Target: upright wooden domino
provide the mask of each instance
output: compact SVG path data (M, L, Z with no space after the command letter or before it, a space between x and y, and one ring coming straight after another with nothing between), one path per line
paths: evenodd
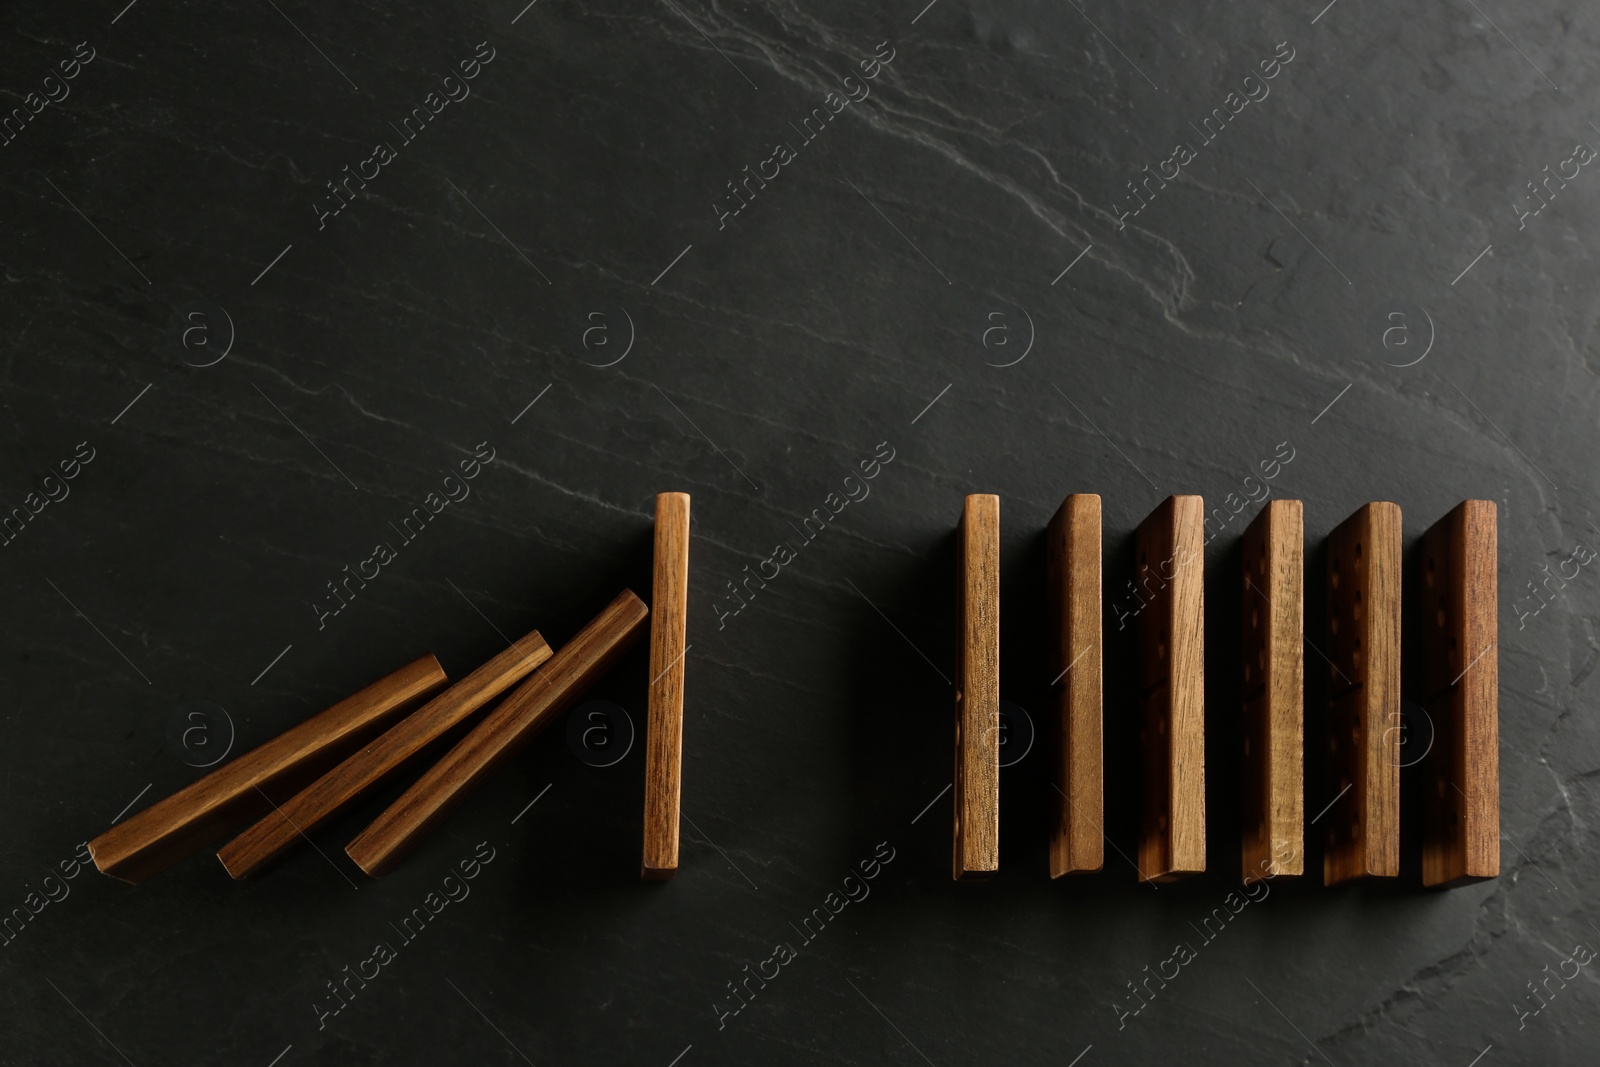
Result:
M1422 879L1425 886L1449 887L1496 877L1499 872L1498 678L1497 631L1497 539L1495 503L1485 500L1465 500L1429 529L1422 539L1419 631L1421 636L1425 705L1432 728L1431 745L1424 760Z
M1104 837L1102 635L1102 518L1100 497L1092 493L1067 496L1049 525L1047 537L1047 596L1052 626L1051 654L1057 700L1056 813L1050 848L1050 872L1053 879L1072 872L1099 871L1103 865Z
M1243 721L1244 725L1242 875L1245 882L1304 874L1303 684L1304 680L1304 545L1302 501L1270 499L1243 536L1242 643Z
M999 821L998 816L999 756L999 601L1000 581L999 496L985 494L967 495L959 526L959 642L956 685L953 854L953 879L978 880L992 875L998 868Z
M1143 521L1136 534L1136 592L1141 603L1136 623L1142 692L1143 805L1137 865L1141 881L1167 881L1205 870L1205 860L1203 499L1196 495L1170 496Z
M1401 510L1391 502L1366 503L1333 531L1328 537L1328 593L1331 654L1329 734L1331 790L1322 818L1326 820L1325 885L1367 877L1393 877L1399 874L1399 744L1402 731L1400 673L1401 565Z
M667 880L677 872L679 852L679 817L684 700L690 518L690 498L687 493L659 493L656 499L649 662L650 675L645 767L644 829L641 875L645 880Z

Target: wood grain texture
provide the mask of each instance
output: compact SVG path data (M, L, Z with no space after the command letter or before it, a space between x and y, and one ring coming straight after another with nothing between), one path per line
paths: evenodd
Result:
M446 684L446 673L431 654L409 664L224 765L199 780L121 822L89 842L92 857L100 871L131 883L139 883L270 810L272 805L290 797L303 786Z
M221 849L216 856L235 880L257 873L313 832L315 828L353 804L433 743L549 659L552 651L537 631L533 631L400 721L299 792L281 803Z
M1047 531L1047 596L1052 627L1051 639L1052 669L1057 700L1056 813L1050 847L1050 871L1052 879L1069 873L1097 871L1103 867L1104 835L1102 633L1102 509L1099 495L1074 493L1063 500Z
M1136 591L1141 603L1136 623L1143 702L1141 741L1144 769L1138 864L1140 881L1167 881L1205 870L1204 679L1204 504L1199 495L1170 496L1143 521L1136 534Z
M1488 500L1466 500L1427 531L1422 541L1419 599L1425 704L1433 729L1432 746L1423 762L1422 877L1425 886L1445 888L1497 877L1499 870L1497 574L1496 504Z
M1399 779L1401 719L1400 654L1402 525L1400 508L1391 502L1373 502L1362 506L1328 536L1328 584L1330 661L1330 766L1334 772L1326 808L1325 885L1366 877L1391 877L1399 875Z
M1243 536L1242 643L1243 720L1244 724L1242 874L1245 884L1264 879L1304 874L1304 542L1302 501L1270 499Z
M687 638L688 574L690 527L690 496L685 493L664 493L657 495L653 567L645 776L644 827L641 875L646 880L669 880L677 871L679 855L679 816Z
M642 635L649 610L633 592L625 590L531 677L527 679L346 847L347 854L364 872L376 877L388 872L501 765L555 720Z
M959 526L959 641L956 686L953 853L953 879L979 881L998 870L999 820L999 611L1000 577L999 496L975 493L966 497Z

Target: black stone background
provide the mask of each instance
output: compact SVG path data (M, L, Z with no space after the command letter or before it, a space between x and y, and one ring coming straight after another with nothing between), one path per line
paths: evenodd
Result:
M195 779L166 732L187 700L225 708L242 752L426 650L459 677L532 626L561 643L626 584L646 595L653 493L694 494L682 873L664 886L638 881L643 744L605 770L582 763L554 729L506 768L389 878L365 879L341 852L384 799L340 819L270 874L237 886L205 855L135 888L84 870L0 947L0 1060L7 1064L728 1063L1593 1063L1596 978L1585 969L1538 1012L1527 987L1600 938L1595 911L1600 580L1588 566L1539 610L1527 585L1594 540L1597 369L1592 238L1600 179L1586 170L1519 230L1525 183L1597 133L1594 8L1483 0L1161 4L619 2L327 4L99 0L6 6L0 96L8 113L84 40L97 57L0 152L1 501L11 508L82 441L96 459L4 550L1 906L12 910L139 794L144 804ZM1238 539L1257 506L1235 516L1207 550L1209 874L1154 890L1132 876L1136 785L1130 644L1114 615L1137 522L1170 492L1223 504L1284 441L1295 451L1271 490L1305 501L1314 639L1325 533L1367 499L1400 503L1409 542L1463 497L1500 507L1502 876L1455 892L1277 883L1208 943L1194 928L1238 884ZM1104 873L1058 884L1046 876L1050 781L1041 530L1068 491L1105 498L1108 848ZM1004 692L1042 728L1036 748L1002 773L1002 871L987 885L950 882L951 532L965 492L1002 494ZM497 458L392 566L319 631L311 603L482 440ZM893 63L725 229L711 204L885 40ZM1295 58L1125 230L1112 204L1283 41ZM312 205L484 40L493 62L323 230ZM742 613L718 626L712 605L884 441L896 458ZM482 841L496 859L322 1029L316 1002ZM793 929L883 841L896 857L812 942ZM736 1016L728 986L782 941L799 955ZM1181 942L1197 955L1137 1016L1128 986ZM643 648L595 690L644 724ZM1324 672L1308 650L1308 736L1318 737ZM197 302L210 306L185 348L171 324ZM1307 816L1332 798L1313 773Z

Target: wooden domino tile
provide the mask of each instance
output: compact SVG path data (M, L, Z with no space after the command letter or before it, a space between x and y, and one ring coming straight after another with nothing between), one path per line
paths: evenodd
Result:
M1137 863L1140 881L1167 881L1205 870L1204 669L1204 552L1203 501L1198 495L1170 496L1143 521L1136 534L1136 594L1141 602L1136 625L1143 703L1140 742L1144 767L1143 802Z
M1466 500L1430 528L1422 539L1419 624L1425 705L1431 729L1431 744L1423 761L1422 878L1425 886L1449 887L1497 877L1499 869L1497 574L1496 506L1491 500Z
M1102 520L1100 496L1093 494L1072 494L1065 499L1049 525L1047 537L1047 596L1052 625L1051 649L1058 722L1056 760L1055 817L1050 847L1050 872L1053 879L1069 873L1099 871L1103 865L1104 837L1102 635Z
M1333 773L1327 801L1324 879L1326 885L1367 877L1393 877L1399 874L1399 788L1401 719L1400 656L1401 578L1401 511L1394 503L1375 502L1364 505L1328 535L1328 583L1330 663L1329 765Z
M1243 743L1243 801L1242 876L1245 882L1304 874L1304 545L1302 501L1270 499L1243 535L1242 641Z
M999 604L1000 582L999 497L977 493L966 497L959 527L959 641L956 689L953 852L953 879L978 880L992 875L998 868L999 825L998 810L999 762Z

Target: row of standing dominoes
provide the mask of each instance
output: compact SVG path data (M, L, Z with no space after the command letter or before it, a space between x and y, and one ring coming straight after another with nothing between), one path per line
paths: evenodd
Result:
M1491 501L1465 500L1423 536L1417 581L1420 695L1433 735L1422 759L1421 869L1424 886L1453 886L1499 874L1496 511ZM1331 803L1312 820L1326 819L1325 884L1400 874L1401 664L1402 538L1399 506L1377 501L1363 506L1329 534L1327 544L1329 703L1327 722ZM1139 527L1135 541L1142 796L1136 866L1143 881L1166 881L1206 870L1204 623L1204 504L1199 496L1170 496ZM1243 782L1242 872L1245 880L1304 874L1304 670L1307 641L1304 626L1305 544L1301 501L1271 500L1243 535ZM1098 495L1067 496L1048 528L1048 583L1059 724L1055 771L1059 798L1050 849L1051 876L1100 870L1105 839L1102 734L1101 509ZM966 498L959 531L961 640L956 688L953 875L958 880L985 878L999 867L999 497L975 494Z

